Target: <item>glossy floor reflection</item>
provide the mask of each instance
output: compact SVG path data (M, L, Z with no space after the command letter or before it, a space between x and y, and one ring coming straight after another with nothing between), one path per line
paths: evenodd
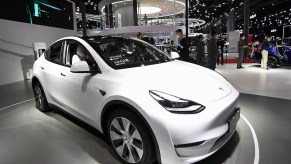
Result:
M61 115L54 113L43 114L35 109L33 100L19 105L15 106L7 110L0 111L0 164L17 164L21 163L30 164L86 164L107 163L105 164L114 163L120 163L114 156L110 148L103 138L99 136L98 132L94 131L88 131L82 128L80 124L75 124Z
M216 71L220 73L226 77L230 82L239 92L264 96L279 98L287 99L291 100L291 66L282 66L278 68L275 68L267 70L261 69L259 64L243 64L244 69L236 69L236 64L227 64L223 65L218 65Z
M76 164L80 163L85 164L96 164L100 163L105 164L120 163L114 154L103 136L96 130L61 112L41 113L34 106L34 101L29 101L0 111L0 164L17 164L21 163L30 164L52 164ZM291 125L291 121L290 100L279 99L245 94L241 94L239 101L239 105L242 110L242 114L246 117L253 127L257 135L260 149L260 163L268 164L279 163L288 163L291 159L290 153L291 151ZM205 160L198 162L198 164L216 164L220 163L229 164L245 164L253 163L254 159L254 140L249 127L243 119L240 119L234 135L227 144L214 154ZM279 105L281 108L274 108Z
M119 162L104 138L99 132L61 112L44 114L35 109L34 104L32 100L3 109L5 107L33 98L30 81L23 81L21 82L0 86L0 164L53 164L96 164L100 163L105 164L114 164ZM291 149L291 113L291 79L289 66L268 71L262 70L254 64L244 65L245 69L238 71L233 63L228 65L218 66L217 71L221 73L228 78L231 83L240 91L247 94L241 94L238 103L242 110L242 114L246 117L253 127L258 138L259 146L259 160L261 164L286 163L290 163L291 159L290 153ZM235 134L225 146L217 152L205 160L198 162L198 164L253 164L255 155L254 140L249 127L243 119L240 119ZM275 98L271 97L280 97L285 99Z

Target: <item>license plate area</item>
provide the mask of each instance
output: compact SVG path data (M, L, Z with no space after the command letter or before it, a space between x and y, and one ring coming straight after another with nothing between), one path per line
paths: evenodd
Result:
M237 107L236 106L235 111L232 116L228 119L228 133L232 133L234 131L238 121L240 118L240 109L241 108Z

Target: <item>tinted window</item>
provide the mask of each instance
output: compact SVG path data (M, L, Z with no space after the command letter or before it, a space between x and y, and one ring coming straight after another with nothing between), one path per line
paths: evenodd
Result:
M91 70L99 70L99 69L96 62L93 57L85 47L80 43L76 41L72 40L68 40L66 46L65 52L66 54L64 60L65 65L71 66L73 58L73 57L79 61L86 61L88 64ZM74 56L75 54L75 58Z
M104 38L97 41L92 38L87 40L87 41L96 51L103 59L108 65L115 69L118 69L136 67L145 65L156 64L173 60L161 51L149 44L135 40L131 39L119 38Z
M58 42L51 46L48 54L46 54L46 59L50 61L55 63L60 64L61 58L62 42Z
M47 60L49 59L50 51L50 49L46 49L48 50L45 50L44 55Z
M76 55L77 53L77 51L78 43L74 41L67 41L66 44L67 42L66 47L65 51L64 49L66 55L65 56L64 60L64 64L68 66L71 66L72 62L73 55Z

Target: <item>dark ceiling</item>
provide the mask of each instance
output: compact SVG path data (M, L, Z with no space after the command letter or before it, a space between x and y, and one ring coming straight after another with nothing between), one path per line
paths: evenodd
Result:
M207 21L208 22L212 22L219 18L224 17L231 11L234 10L241 18L243 15L243 10L244 0L190 0L190 7L189 9L190 17L199 17ZM277 8L278 5L284 4L288 5L287 3L289 3L289 7L290 9L290 0L250 0L250 11L258 12L256 11L265 12L262 14L268 14L269 10L273 10L273 9ZM260 10L264 8L266 10Z
M283 26L291 24L291 0L250 0L250 17L251 15L250 24L250 33L272 33L275 35L281 35ZM235 22L237 30L243 30L244 14L244 0L190 0L190 7L189 9L190 17L194 17L206 20L207 23L215 24L217 22L221 22L217 26L222 29L222 32L226 32L226 18L230 11L235 11ZM196 29L202 30L206 27L204 26Z
M250 0L250 9L251 13L250 26L250 33L254 33L269 32L273 31L273 34L277 35L281 35L283 25L291 25L291 0ZM207 26L210 24L216 26L221 29L222 32L226 32L226 19L230 11L234 11L235 13L236 29L239 30L243 28L243 18L244 12L243 8L244 0L189 0L189 18L199 18L205 20L208 24L202 27L195 29L201 32ZM86 13L94 14L98 15L98 4L100 0L84 0L86 4ZM76 2L77 12L79 7L79 0L72 0Z

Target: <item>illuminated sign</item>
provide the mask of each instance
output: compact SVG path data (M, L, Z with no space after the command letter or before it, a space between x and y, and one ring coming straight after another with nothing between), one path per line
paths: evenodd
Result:
M0 5L0 19L4 19L9 20L33 24L49 26L53 27L69 29L74 30L73 9L73 3L65 0L15 0L11 1L5 1L5 5Z

